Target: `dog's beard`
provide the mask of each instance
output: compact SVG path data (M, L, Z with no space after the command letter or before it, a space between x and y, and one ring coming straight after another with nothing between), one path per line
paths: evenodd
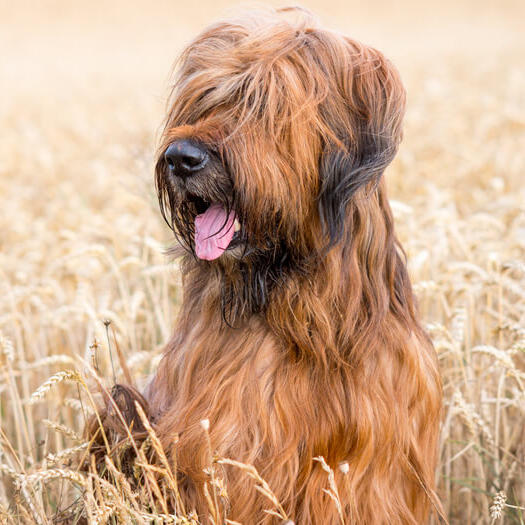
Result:
M198 271L197 279L202 280L207 275L214 279L218 276L220 308L222 319L229 326L239 326L247 316L264 310L274 287L281 285L290 269L290 261L287 250L283 243L274 244L271 239L255 241L250 236L248 232L249 225L237 207L233 207L233 195L230 203L216 202L210 204L199 197L191 195L185 197L177 207L173 219L173 229L178 242L191 256L183 260L183 271ZM212 262L214 271L199 264L195 265L195 259ZM180 255L180 251L176 248L170 252L174 255Z

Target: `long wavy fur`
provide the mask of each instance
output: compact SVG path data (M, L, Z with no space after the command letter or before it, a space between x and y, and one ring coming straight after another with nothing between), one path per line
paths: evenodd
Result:
M183 258L183 301L173 337L167 344L162 362L145 395L156 431L177 464L187 508L195 508L206 523L206 501L203 489L210 452L199 421L209 419L211 445L217 454L255 465L291 518L299 525L341 523L337 509L326 492L327 474L313 458L320 455L332 466L347 524L424 524L431 508L440 508L433 486L442 392L435 353L418 320L403 251L397 241L382 174L400 145L405 93L397 71L379 51L320 27L304 10L254 12L209 27L186 48L179 60L156 169L156 180L162 213L187 251ZM185 201L170 182L163 155L172 140L188 137L206 145L223 168L208 179L205 191L236 211L243 228L244 252L235 258L227 253L211 263L194 257L193 223L197 210ZM264 512L268 504L239 469L224 467L229 497L228 518L247 524L275 523L276 518ZM346 475L337 468L342 461L349 465Z

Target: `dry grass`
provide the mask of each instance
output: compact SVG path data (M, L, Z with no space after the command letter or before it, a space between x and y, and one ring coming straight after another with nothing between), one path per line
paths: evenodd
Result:
M170 239L156 209L151 166L169 67L182 42L222 10L220 4L181 7L171 3L98 5L50 1L45 8L13 3L0 5L0 44L4 60L0 62L0 200L0 523L51 523L53 516L82 499L90 522L196 522L189 509L178 508L178 517L169 516L162 488L176 482L167 465L148 466L149 453L158 446L153 434L141 445L135 470L147 480L138 492L109 460L105 478L70 468L67 464L86 449L78 435L94 405L89 390L101 376L107 388L125 372L118 348L139 388L155 367L163 343L169 336L179 299L177 272L161 253ZM406 249L423 316L439 353L446 397L438 480L446 511L452 524L525 524L525 70L525 40L518 25L525 15L522 3L504 2L497 8L469 0L458 7L451 3L434 9L410 3L397 8L382 2L365 11L357 6L308 2L329 23L381 47L399 65L410 95L404 145L388 175L399 234ZM228 491L220 476L222 459L210 464L210 514L218 516ZM268 510L286 519L268 487L249 466L240 465L268 497ZM327 490L336 498L327 469ZM106 335L105 319L111 321Z

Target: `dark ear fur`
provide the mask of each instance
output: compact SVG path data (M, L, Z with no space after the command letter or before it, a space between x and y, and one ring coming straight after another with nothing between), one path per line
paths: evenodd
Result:
M343 236L348 205L355 193L361 188L374 181L378 182L384 171L395 155L397 149L397 145L392 138L382 136L368 131L360 134L360 144L355 147L350 146L346 152L339 146L327 145L321 158L320 165L320 191L318 199L318 210L323 231L329 240L329 248L340 241Z

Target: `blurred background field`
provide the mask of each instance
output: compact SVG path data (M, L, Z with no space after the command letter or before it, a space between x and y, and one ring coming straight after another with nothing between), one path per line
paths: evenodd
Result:
M97 360L108 387L113 382L104 321L110 320L111 343L121 349L139 386L144 383L172 329L180 294L177 270L162 253L172 240L158 213L153 186L152 164L169 84L169 71L179 50L200 28L237 6L225 1L10 2L0 2L0 523L51 523L53 514L69 506L79 495L78 484L67 469L71 449L81 442L55 425L60 424L81 433L89 403L75 384L56 383L42 399L30 404L31 393L57 371L78 369L81 373L94 341L98 340ZM314 0L302 2L327 25L380 48L398 66L409 94L404 139L398 158L386 172L399 235L407 252L421 314L438 350L446 395L438 483L450 524L525 524L525 4L521 1L365 2Z

